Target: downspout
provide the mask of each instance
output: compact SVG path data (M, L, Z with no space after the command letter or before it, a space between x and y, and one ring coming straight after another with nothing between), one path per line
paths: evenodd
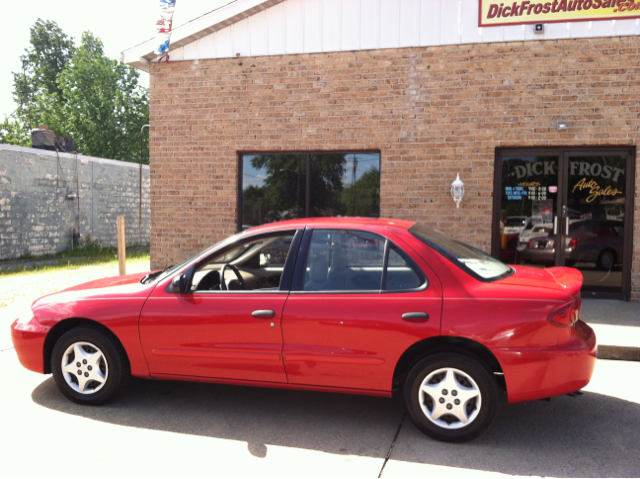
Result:
M143 239L142 238L141 223L142 209L142 169L143 147L143 133L145 128L149 128L151 126L148 124L146 124L141 127L140 138L140 154L139 177L139 236L139 240Z

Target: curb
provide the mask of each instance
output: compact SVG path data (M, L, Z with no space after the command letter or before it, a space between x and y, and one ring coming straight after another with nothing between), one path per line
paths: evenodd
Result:
M598 349L597 358L600 359L622 360L629 361L640 361L640 347L618 346L598 345Z

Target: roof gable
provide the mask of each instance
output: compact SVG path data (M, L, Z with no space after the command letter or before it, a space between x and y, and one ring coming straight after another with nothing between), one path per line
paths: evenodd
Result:
M466 44L589 37L640 35L640 19L631 19L551 23L545 24L543 33L535 33L533 25L518 25L478 27L479 0L236 0L231 3L177 28L173 32L169 54L171 61L189 60L254 56L361 50L454 44ZM138 68L148 71L148 62L154 60L154 39L123 52L123 61Z
M208 13L174 29L171 36L170 53L183 46L194 42L203 37L210 35L231 25L250 17L284 1L285 0L234 0L228 4ZM122 61L142 70L148 71L147 63L154 59L155 37L143 43L122 52Z

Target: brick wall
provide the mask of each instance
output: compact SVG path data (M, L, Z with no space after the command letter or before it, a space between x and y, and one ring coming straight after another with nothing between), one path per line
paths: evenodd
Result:
M85 239L88 234L97 239L105 246L117 246L117 216L125 216L125 236L128 244L145 244L149 242L149 166L142 165L142 221L139 225L140 174L139 165L125 162L68 154L4 145L0 145L0 259L16 258L25 254L39 255L58 252L71 247L71 229L75 227ZM65 199L68 193L76 193L80 199L72 200Z
M381 151L381 212L382 216L424 221L489 252L490 246L495 148L502 147L608 145L636 146L640 140L640 37L602 38L464 45L176 62L151 65L151 255L154 268L174 263L235 232L237 187L237 152L252 150L316 150L373 149ZM640 301L640 197L636 196L632 280L632 298ZM457 211L448 190L458 172L466 185L466 197ZM556 132L557 121L568 121L569 131ZM636 188L640 187L640 176L636 170Z

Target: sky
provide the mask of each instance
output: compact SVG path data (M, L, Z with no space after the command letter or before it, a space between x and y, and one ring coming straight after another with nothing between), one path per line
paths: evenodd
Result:
M29 46L30 27L39 19L55 21L67 35L73 37L78 45L83 32L88 30L101 39L107 56L118 60L122 51L156 36L155 24L160 12L160 0L128 0L124 2L108 2L96 0L0 0L5 21L0 38L1 47L0 52L0 122L15 110L16 106L12 100L13 80L12 72L20 72L22 68L20 57ZM173 23L174 28L228 3L233 0L177 0ZM141 72L141 85L148 87L148 74Z

